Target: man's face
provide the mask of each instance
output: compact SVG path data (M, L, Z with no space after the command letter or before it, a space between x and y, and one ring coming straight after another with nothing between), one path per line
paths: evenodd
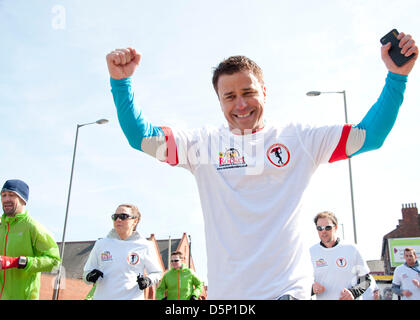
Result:
M404 253L404 257L406 261L406 262L409 266L413 266L415 263L417 259L416 253L412 251L405 251Z
M338 228L330 219L326 218L319 218L317 222L317 227L324 227L322 228L323 230L321 231L317 230L320 239L323 244L327 246L335 243L337 239L337 228ZM324 228L328 226L332 226L330 230L327 230Z
M24 202L17 194L13 192L5 191L6 192L1 192L1 199L3 210L4 213L9 216L14 216L15 214L23 212L24 210L25 203Z
M241 134L247 133L264 128L263 116L264 106L266 98L266 89L251 72L236 72L231 75L225 74L221 75L218 81L218 95L222 110L227 121L231 131L239 130Z
M182 267L182 262L183 262L180 256L178 255L172 255L171 258L171 266L176 269L178 269Z

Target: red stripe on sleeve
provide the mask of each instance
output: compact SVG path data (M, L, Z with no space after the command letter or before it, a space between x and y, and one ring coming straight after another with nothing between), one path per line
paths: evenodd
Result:
M342 132L341 137L336 148L332 154L328 162L332 163L333 162L346 159L350 158L346 155L346 146L348 138L352 125L350 124L344 124Z
M173 166L174 166L178 165L179 161L178 160L177 148L174 136L172 130L168 127L161 127L165 135L167 147L167 157L165 162Z

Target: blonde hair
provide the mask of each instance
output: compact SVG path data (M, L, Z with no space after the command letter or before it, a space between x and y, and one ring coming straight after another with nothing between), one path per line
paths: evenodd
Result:
M117 207L122 207L129 208L131 212L131 213L134 217L138 219L138 220L136 224L133 229L133 231L136 231L137 226L141 219L141 214L137 206L136 206L132 204L121 204Z

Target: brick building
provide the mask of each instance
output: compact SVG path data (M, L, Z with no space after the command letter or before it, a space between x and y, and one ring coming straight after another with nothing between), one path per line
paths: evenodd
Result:
M398 224L395 229L387 234L383 237L382 250L381 256L384 263L385 274L392 275L395 268L391 266L390 251L389 253L388 239L401 238L411 238L420 237L420 216L418 213L418 209L415 203L408 204L402 204L402 219L399 219Z
M93 285L88 285L82 280L83 268L96 241L92 241L65 242L63 262L63 275L58 296L58 300L79 300L84 299L91 289ZM165 273L169 268L170 252L175 251L181 251L185 257L185 264L195 271L194 261L190 252L190 245L186 233L183 233L182 238L157 240L153 234L147 239L153 242L162 269ZM42 273L41 278L41 285L40 300L50 300L53 298L56 273ZM154 299L156 291L157 285L145 289L145 299ZM206 292L202 293L204 299L206 296ZM61 241L58 245L61 251Z

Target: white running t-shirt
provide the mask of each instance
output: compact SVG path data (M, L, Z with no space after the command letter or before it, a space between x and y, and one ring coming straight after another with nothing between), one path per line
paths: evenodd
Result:
M316 300L338 300L343 289L348 289L357 284L358 278L363 276L369 273L369 269L365 261L354 244L346 244L341 242L334 247L330 248L325 248L318 243L310 248L311 257L314 270L315 281L319 283L325 287L325 292L316 295Z
M208 299L275 299L287 293L298 299L310 299L311 287L313 280L309 251L302 243L300 205L302 196L313 174L320 164L328 162L339 144L345 145L346 139L340 139L345 126L304 127L298 123L280 127L266 125L263 130L247 135L234 135L226 126L188 131L164 128L167 144L167 162L187 169L196 177L204 218L208 266Z

